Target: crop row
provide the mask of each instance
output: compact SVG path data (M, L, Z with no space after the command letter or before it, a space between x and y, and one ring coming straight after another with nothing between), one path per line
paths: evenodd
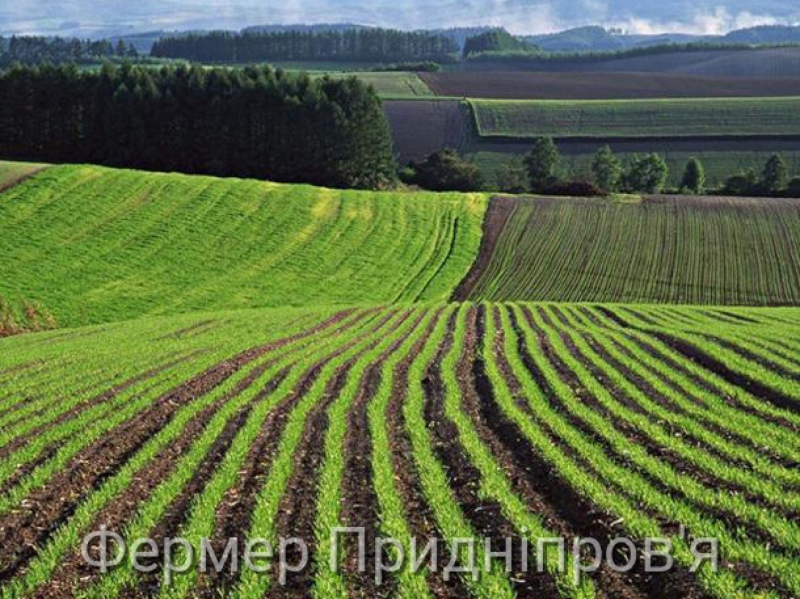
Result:
M800 556L800 479L795 458L800 450L800 328L798 310L597 305L471 303L315 312L295 310L245 312L181 318L167 330L160 318L4 340L0 363L1 408L0 587L3 598L50 596L108 598L143 594L173 598L199 596L432 597L657 597L666 588L688 597L791 597L800 593L796 564ZM126 540L184 538L196 554L205 538L219 549L228 538L303 538L309 550L309 567L282 580L278 564L263 559L261 572L222 573L138 571L127 561L103 575L83 562L79 549L83 536L105 525ZM675 568L649 576L638 561L627 574L603 566L577 579L573 564L562 570L556 554L546 553L541 572L525 567L515 552L510 573L503 560L486 552L510 538L516 551L527 543L534 568L539 538L595 538L604 551L620 536L641 548L648 537L669 537L674 544ZM399 543L369 554L367 572L359 570L352 543L333 554L332 529L364 526L369 541L391 537ZM431 538L441 540L439 568L413 569L407 560L377 579L376 557L390 562ZM691 538L719 538L721 568L692 571ZM445 565L469 566L473 559L481 574L444 572ZM475 538L474 555L455 539ZM85 366L87 378L68 376Z

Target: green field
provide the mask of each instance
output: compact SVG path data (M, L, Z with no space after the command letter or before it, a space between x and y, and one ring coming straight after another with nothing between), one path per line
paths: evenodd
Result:
M700 159L706 171L708 188L721 187L730 176L752 169L757 173L761 172L766 162L774 152L766 151L700 151L690 152L665 150L655 144L653 149L661 154L665 159L669 168L668 186L676 188L680 186L687 162L694 157ZM516 154L509 152L479 151L473 154L467 154L466 157L480 168L489 189L497 188L504 165L515 161L519 162L525 153ZM560 176L581 180L591 180L594 152L584 154L562 154L559 170ZM791 152L781 151L781 155L786 161L791 175L800 175L800 152ZM617 152L618 158L626 165L637 153Z
M0 296L41 302L61 326L103 322L145 315L203 310L296 305L362 304L446 299L463 277L477 252L486 200L481 195L382 193L343 191L242 180L146 173L84 166L54 166L0 196L0 256Z
M586 101L580 100L471 100L479 135L485 137L531 138L541 136L549 136L561 138L582 137L596 138L605 137L629 138L650 137L709 137L755 135L800 135L800 98L725 98L717 99L617 100Z
M517 599L789 599L800 595L800 468L800 200L679 197L594 199L492 198L483 195L344 191L255 181L116 170L91 166L54 166L0 193L0 295L43 302L63 328L0 338L0 595L1 599L266 598ZM540 539L563 538L568 557L578 539L594 539L605 556L626 539L640 552L647 539L669 538L675 566L653 577L636 558L625 572L606 565L586 573L556 551L535 552ZM105 528L142 552L135 540L153 539L155 568L144 572L127 559L103 574L80 554L87 535ZM231 540L264 540L280 555L281 539L299 539L308 550L308 568L286 572L262 551L242 567L222 557ZM367 549L389 538L360 569L356 542L333 545L333 530L344 527L363 529ZM710 537L718 540L718 569L706 562L692 573L691 540ZM211 546L223 573L204 573L196 558ZM187 544L171 548L173 565L195 556L188 568L168 568L163 541L179 538ZM438 560L414 562L430 539L441 539ZM463 540L472 538L476 571L449 569L471 556ZM507 537L513 539L510 566L500 553Z
M495 200L492 209L510 211L511 216L500 232L496 247L469 299L486 300L600 302L649 302L683 304L752 304L767 305L800 303L800 201L792 200L666 197L641 200L567 199Z
M475 537L480 576L454 574L464 599L512 599L534 582L546 599L585 599L637 595L639 567L610 581L605 570L573 578L573 564L561 571L556 552L548 552L542 572L504 574L499 558L484 572L484 540L519 534L535 548L538 538L597 537L605 550L613 538L671 538L678 567L658 577L662 586L713 599L776 599L800 594L796 571L800 474L794 465L800 448L799 310L519 304L443 304L352 310L253 310L155 318L0 340L0 452L0 523L7 542L0 547L5 576L2 589L5 599L49 595L111 599L145 586L168 598L222 594L233 599L268 596L277 590L315 599L342 599L390 590L403 599L441 598L442 572L405 566L385 573L384 586L371 585L348 556L333 570L330 529L368 525L368 541L378 534L391 536L405 552L434 533L446 541ZM197 573L137 572L127 560L104 575L79 563L80 539L104 524L128 541L174 532L198 551L203 538L222 543L231 534L277 542L280 537L307 539L311 569L289 575L280 588L275 566L222 580ZM697 536L719 539L721 568L686 573L694 558L678 524ZM36 536L38 551L16 552L16 542ZM764 584L787 592L758 590Z
M32 163L12 162L0 161L0 191L37 172L45 167L45 165Z
M393 98L433 97L435 95L416 73L408 72L352 72L330 71L313 71L309 73L314 77L328 75L333 78L354 76L365 83L373 86L380 97Z

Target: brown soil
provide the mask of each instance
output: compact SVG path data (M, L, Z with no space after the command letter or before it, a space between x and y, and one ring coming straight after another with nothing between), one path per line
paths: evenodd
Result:
M439 549L440 563L448 563L450 559L449 547L435 523L435 517L424 496L414 461L411 443L407 433L405 419L403 413L403 402L408 391L410 367L415 357L421 352L436 324L434 321L428 330L414 345L412 349L395 370L392 397L387 410L387 427L392 449L390 457L395 474L396 486L406 508L406 519L411 530L411 535L422 546L430 540L435 541ZM445 581L441 568L434 572L429 572L427 580L432 593L437 599L463 599L470 595L461 581L457 576ZM441 319L441 310L435 320Z
M500 236L515 209L517 202L513 198L501 197L496 197L491 199L485 215L483 226L483 233L478 255L465 279L461 282L452 295L452 301L465 301L471 296L473 291L491 262Z
M560 376L578 395L583 403L607 418L613 418L586 389L575 376L553 352L545 338L543 333L532 319L530 313L526 312L525 316L528 323L540 337L546 354L558 371ZM769 534L753 526L743 524L731 515L699 505L694 505L695 509L705 517L723 522L732 529L739 529L753 539L772 545L777 553L783 552ZM746 564L739 569L748 573L746 579L755 590L775 589L779 587L775 579ZM607 442L594 432L582 421L564 412L570 423L597 445L599 450L608 455L612 455L616 453ZM632 443L646 448L652 453L658 453L659 449L652 444L651 440L632 427L619 425L620 432L628 437ZM690 585L694 592L703 594L695 578L685 570L674 570L657 576L663 585L665 579L675 575L686 584ZM633 469L659 492L669 495L678 496L684 495L637 468ZM646 513L662 522L663 529L668 534L672 534L679 529L679 523L665 521L664 516L651 509L645 509ZM719 561L726 567L734 567L723 558ZM539 309L540 314L547 322L548 316ZM688 592L678 597L695 596ZM626 467L633 468L629 463Z
M345 444L345 476L342 487L342 520L345 526L363 528L365 532L365 571L359 573L357 547L356 543L345 545L345 556L344 569L351 597L388 597L394 594L393 578L389 577L385 584L380 587L375 584L376 541L379 536L378 501L374 487L371 463L373 456L372 440L369 429L368 408L381 383L381 372L384 362L408 339L408 334L394 342L364 374L359 391L348 417L348 434ZM416 330L425 315L421 314L415 319L410 335Z
M66 422L85 410L111 400L128 389L141 382L154 377L181 364L185 363L206 352L205 350L198 350L180 358L173 360L130 378L103 392L75 406L49 422L33 429L24 434L17 437L10 443L0 449L0 459L5 458L26 444L32 439ZM19 471L24 475L33 468L25 468Z
M658 339L697 364L719 376L728 382L744 389L757 398L771 404L776 407L800 414L800 401L784 394L748 376L730 369L722 362L704 352L689 342L667 333L651 332L652 335Z
M542 463L539 479L548 481L540 487L542 491L552 493L550 503L561 510L560 514L580 536L596 538L604 548L619 534L612 524L613 516L599 513L596 508L561 479L557 471L551 469L548 464ZM630 582L642 593L648 597L660 599L687 599L707 596L694 577L683 567L675 567L669 572L655 574L644 572L643 563L638 562L629 576ZM561 376L579 395L581 400L595 409L599 407L590 395L584 392L580 384L556 357L543 334L538 330L529 313L525 312L526 321L539 336L543 350ZM555 406L570 423L598 445L600 451L612 451L586 425L574 417L561 405ZM555 403L558 397L530 359L525 359L525 365L546 395ZM535 449L523 440L526 450L518 459L537 462ZM666 532L679 530L679 524L667 522L657 514L652 515L660 520ZM525 356L530 350L521 335L518 342L521 355ZM563 452L580 464L581 459L577 454L560 444ZM636 539L632 539L639 549L643 549ZM515 329L519 330L516 320L512 319Z
M456 100L388 100L383 102L384 110L391 127L396 154L401 164L424 159L428 155L447 147L463 151L470 142L474 128L469 110Z
M267 353L333 325L343 319L350 312L341 312L317 326L299 334L248 350L231 359L221 362L189 380L155 401L153 405L72 458L65 468L51 478L46 485L33 491L17 509L0 518L0 562L4 567L0 574L0 580L6 580L36 554L36 548L42 545L63 521L69 518L87 494L109 477L114 475L131 456L153 435L167 424L178 409L198 397L208 393L240 370Z
M89 530L99 530L102 525L111 531L120 531L141 503L145 501L160 483L169 476L180 458L203 431L209 421L228 401L248 388L269 364L265 364L263 368L256 369L222 400L207 407L193 417L178 437L163 450L134 477L135 482L96 517ZM79 587L85 587L98 579L97 569L88 565L77 550L60 566L48 584L37 590L35 596L40 599L58 599L68 596L73 596ZM278 385L285 375L284 371L269 382L261 394Z
M295 452L293 472L281 501L274 532L278 538L302 538L308 549L309 565L313 564L316 549L314 525L315 521L320 470L324 456L324 441L329 423L328 409L339 396L347 381L348 374L359 357L380 343L381 338L375 338L355 356L339 367L327 384L321 400L313 407L306 420L302 437ZM302 599L311 596L314 579L313 567L308 566L300 572L287 574L285 585L273 585L268 595L272 599ZM299 562L301 555L297 547L289 546L286 563L295 564ZM371 334L377 334L396 313L390 311L373 330ZM384 334L391 334L407 319L410 313L406 313L404 317L394 322ZM279 563L274 563L273 576L276 581L279 576Z
M614 73L526 72L501 70L488 72L457 72L421 73L420 77L437 95L478 98L521 99L617 99L727 97L793 96L800 94L800 78L749 79L712 77L667 73L644 73L626 72Z

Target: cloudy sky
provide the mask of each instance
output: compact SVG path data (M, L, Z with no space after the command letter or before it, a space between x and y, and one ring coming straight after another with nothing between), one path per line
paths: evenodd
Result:
M778 23L800 23L800 2L795 0L611 0L260 0L105 0L3 0L0 4L0 33L41 33L84 34L123 30L142 31L158 29L223 28L237 29L245 26L269 23L299 23L346 22L411 29L476 25L502 25L515 33L544 33L580 25L597 24L622 27L632 32L645 33L680 31L711 34L754 25Z

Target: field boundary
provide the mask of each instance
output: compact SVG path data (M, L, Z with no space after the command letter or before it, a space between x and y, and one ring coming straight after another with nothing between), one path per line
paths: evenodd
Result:
M498 244L499 237L516 208L517 204L516 199L505 197L492 197L489 201L489 205L486 211L482 228L482 236L478 254L466 276L458 286L451 297L451 301L462 302L468 299L489 264Z

